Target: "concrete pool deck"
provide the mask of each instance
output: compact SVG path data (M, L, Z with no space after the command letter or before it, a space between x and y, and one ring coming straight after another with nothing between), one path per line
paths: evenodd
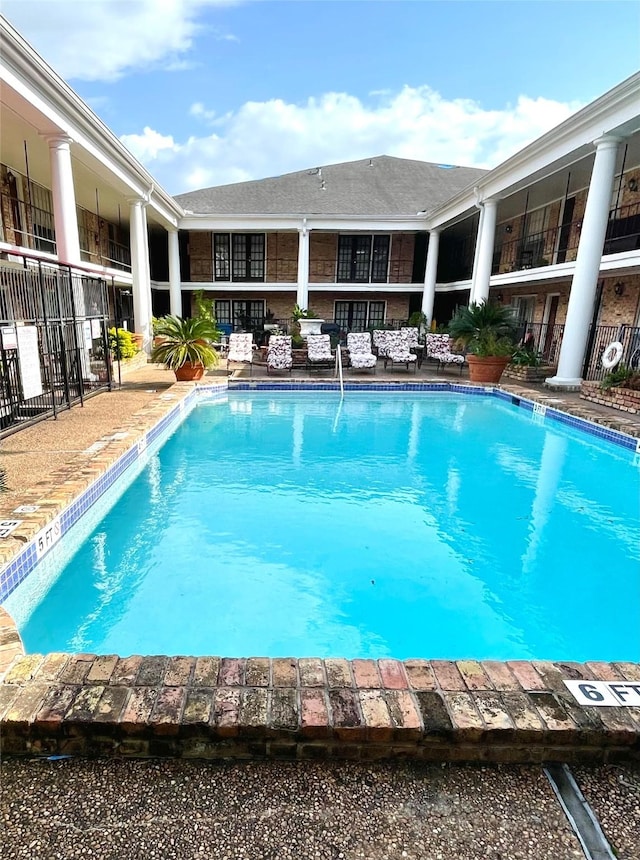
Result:
M564 679L640 682L640 665L631 663L603 664L449 661L244 660L222 657L127 657L83 655L23 656L19 638L7 614L0 613L0 671L9 668L0 686L0 725L5 755L58 754L120 756L177 756L215 758L408 758L431 761L608 761L640 756L640 707L582 707L562 684ZM6 564L192 390L186 382L168 388L172 377L162 369L147 367L133 374L124 389L97 397L53 420L23 430L1 443L12 495L3 497L2 519L19 517L23 522L0 546L0 565ZM503 389L640 437L640 421L579 400L576 396L508 385ZM393 373L369 378L374 382L415 380L414 374ZM459 382L458 373L417 376L434 381ZM15 514L18 505L34 505L37 511Z

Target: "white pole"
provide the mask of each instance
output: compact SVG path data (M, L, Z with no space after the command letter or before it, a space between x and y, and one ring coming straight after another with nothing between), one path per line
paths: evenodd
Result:
M620 138L604 136L595 141L596 152L587 199L570 293L563 337L556 376L547 379L546 383L553 387L578 388L580 384L582 367L593 310L610 207L617 156Z
M475 280L473 286L473 293L471 301L477 305L487 301L489 294L489 288L493 258L497 212L497 201L490 199L484 202L483 207L484 215L477 245L477 263Z
M430 231L429 236L422 302L422 312L427 318L427 329L430 329L433 318L433 313L436 284L440 231L435 229Z
M169 271L170 305L170 313L175 316L182 317L181 277L180 272L180 256L178 230L169 228L168 233L168 249Z
M51 135L46 138L49 146L51 179L51 187L56 238L57 255L60 261L71 264L81 262L80 248L72 167L70 149L70 138L65 135Z

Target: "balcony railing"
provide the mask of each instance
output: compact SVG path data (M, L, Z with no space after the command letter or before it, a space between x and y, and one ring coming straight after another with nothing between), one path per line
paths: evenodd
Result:
M90 252L83 247L81 241L81 257L83 261L109 268L131 272L131 256L130 249L126 246L111 242L109 242L109 246L108 255L99 254Z
M604 254L611 254L633 250L640 249L640 202L613 209L610 213L604 247Z
M55 255L57 251L54 217L50 211L5 193L0 193L0 207L5 241L16 246ZM92 234L80 224L78 228L81 259L85 262L131 272L131 255L129 246L110 240L104 243L104 251L90 250Z
M20 247L47 253L56 254L57 250L55 235L54 217L52 213L33 204L5 193L0 193L0 210L5 241Z
M493 261L492 274L499 274L575 261L577 254L583 219L577 219L572 221L528 236L515 238L496 244ZM640 249L640 203L636 203L614 209L610 213L603 251L604 255L626 251Z

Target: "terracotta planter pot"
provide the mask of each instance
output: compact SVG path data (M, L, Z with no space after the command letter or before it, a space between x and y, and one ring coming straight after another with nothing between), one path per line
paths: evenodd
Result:
M469 378L471 382L486 383L498 383L506 366L510 363L510 356L494 356L480 357L473 354L468 354L467 359L469 366Z
M175 371L176 379L178 381L196 381L201 379L204 373L205 367L201 364L192 364L191 362L187 362Z

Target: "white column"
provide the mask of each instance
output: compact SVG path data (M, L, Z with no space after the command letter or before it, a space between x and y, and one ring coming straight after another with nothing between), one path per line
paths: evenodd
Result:
M483 215L476 245L475 276L472 287L470 302L478 304L487 301L489 294L489 287L493 258L497 212L497 200L490 199L483 202Z
M181 279L180 270L180 257L178 231L175 229L168 229L168 250L169 272L170 306L170 313L175 316L182 317Z
M135 331L143 335L143 350L150 352L152 336L151 321L150 286L148 262L148 246L146 230L145 201L139 198L130 199L130 235L133 288L134 320Z
M476 277L478 258L478 251L484 215L484 207L480 208L478 223L472 268L470 293L469 300L470 305L474 303L474 288L476 281Z
M81 262L74 186L70 148L71 139L64 134L46 136L49 147L51 180L51 188L54 216L57 252L60 261L71 264Z
M152 298L150 280L150 257L148 231L147 210L147 206L149 202L148 196L143 202L142 211L142 239L144 251L143 255L145 264L145 275L144 282L146 286L147 296L146 296L149 318L149 322L153 314L152 307ZM150 322L149 335L149 352L152 344L153 335Z
M299 307L306 309L308 305L309 279L309 232L306 222L304 218L303 226L299 230L298 276L296 301Z
M610 207L617 156L620 138L604 136L595 141L596 152L587 199L570 293L563 337L556 376L546 379L547 384L553 387L575 388L579 387L590 322L591 322Z
M422 299L422 312L427 318L427 329L429 329L432 322L436 283L440 230L431 230L429 234L423 296Z

